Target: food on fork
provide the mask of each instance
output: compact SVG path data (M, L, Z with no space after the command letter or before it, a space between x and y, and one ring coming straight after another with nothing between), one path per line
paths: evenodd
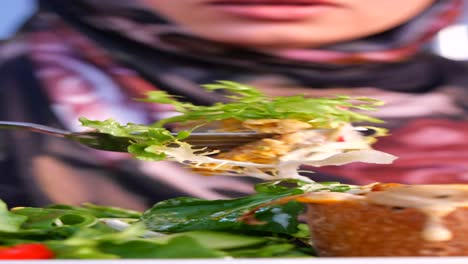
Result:
M383 102L368 98L353 98L345 96L339 96L331 98L309 98L301 95L282 97L270 97L253 87L229 81L221 81L217 83L203 86L210 92L224 92L231 102L219 103L209 106L201 106L179 101L174 97L162 91L150 92L144 101L162 104L172 104L180 114L160 121L150 126L132 124L122 125L112 120L98 121L82 120L83 125L96 129L100 132L127 137L133 140L128 150L136 157L147 160L173 160L184 164L201 173L256 177L265 180L295 178L311 181L298 173L298 168L302 165L317 167L328 165L341 165L353 162L364 162L382 164L389 164L397 157L373 149L371 145L377 137L385 134L385 130L373 127L377 134L368 136L361 135L352 124L356 122L379 123L383 121L358 112L366 110L374 110ZM196 131L222 131L226 132L245 131L264 133L271 133L271 137L261 139L226 152L222 152L192 147L183 140L191 131L183 131L176 138L162 128L167 125L179 127L188 125Z

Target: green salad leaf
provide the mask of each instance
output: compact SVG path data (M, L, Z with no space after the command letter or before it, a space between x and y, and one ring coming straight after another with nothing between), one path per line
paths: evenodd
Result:
M17 215L27 216L27 220L22 226L23 229L51 229L55 227L72 226L91 226L97 223L97 218L93 216L79 211L69 210L54 209L44 208L35 208L28 207L19 209L13 211Z
M270 183L267 187L266 183L258 185L256 194L240 198L227 200L206 200L187 197L173 198L156 204L142 215L142 222L151 230L161 232L176 232L200 230L243 231L261 231L275 233L293 234L298 232L298 226L297 217L304 209L303 205L296 202L292 202L279 206L267 206L258 211L256 215L257 219L267 222L263 225L248 225L238 220L244 214L259 206L283 197L305 193L300 187L301 181L295 181L296 187L287 188L278 186L281 181Z
M303 211L303 206L296 202L291 202L283 206L274 206L265 208L259 211L256 216L260 220L267 222L265 225L248 225L238 220L242 215L257 206L286 195L292 195L292 193L285 194L279 196L270 194L261 194L249 197L229 200L221 200L211 201L193 198L176 198L156 204L153 208L143 214L142 220L148 228L155 231L176 232L195 230L250 231L264 231L276 233L296 233L298 224L296 216Z
M226 253L209 248L188 236L179 236L170 239L166 243L162 244L156 242L145 240L136 240L120 243L109 243L103 244L100 248L104 251L118 256L121 258L131 258L135 259L150 258L216 258L228 256Z
M2 201L0 201L0 232L14 232L19 230L21 225L27 220L27 217L19 215L14 214L9 212L6 204Z
M381 120L357 112L354 110L375 110L377 106L383 105L382 101L364 97L359 97L339 96L328 98L309 98L303 95L289 96L281 96L271 97L266 95L254 87L230 81L219 81L214 84L202 85L207 91L224 91L227 98L232 100L228 103L223 103L219 102L209 106L200 106L185 102L178 101L178 97L170 95L163 91L159 91L149 92L146 99L141 100L147 102L173 105L180 115L164 119L158 122L156 126L160 127L168 123L178 123L190 121L209 122L230 119L235 119L243 121L249 119L294 119L309 123L316 128L334 128L344 123L365 122L381 123Z
M141 219L148 229L160 232L180 232L198 230L240 231L257 232L267 232L277 234L287 234L292 236L299 232L298 216L303 212L304 206L297 202L293 201L280 205L267 205L282 198L301 194L312 191L347 192L356 186L340 184L336 182L316 183L305 182L297 179L287 179L283 180L260 183L255 186L256 194L236 199L222 200L206 200L187 197L173 198L156 204L150 209L143 213ZM266 224L260 225L249 225L239 221L240 217L260 206L263 207L255 213L255 218Z
M180 141L190 135L190 132L184 131L179 132L175 135L171 134L171 132L164 128L128 123L130 124L123 125L112 119L108 119L103 121L90 120L83 117L79 119L83 126L89 127L95 129L101 133L108 134L116 138L112 140L120 139L125 146L128 146L127 151L139 159L157 161L166 159L167 155L164 151L152 151L148 150L149 147L154 146L181 145L190 150L190 146Z
M94 217L101 218L128 218L139 219L143 213L137 211L107 206L102 206L90 203L84 203L81 207L76 206L62 205L60 204L52 205L46 208L53 209L57 209L70 210L74 212L81 212L87 214L93 215Z
M325 191L345 191L345 186L338 183L313 184L296 180L280 180L282 181L267 182L256 185L257 193L246 197L230 200L206 200L191 198L178 198L158 203L143 213L120 208L89 204L81 206L53 205L44 208L32 207L20 207L8 210L4 203L0 201L0 246L7 246L25 243L42 243L54 252L56 258L65 259L178 258L205 258L312 257L316 254L309 243L309 231L307 225L296 221L304 206L296 202L275 205L271 203L281 198L304 193L312 190ZM260 222L254 226L241 222L239 217L255 209L255 216Z

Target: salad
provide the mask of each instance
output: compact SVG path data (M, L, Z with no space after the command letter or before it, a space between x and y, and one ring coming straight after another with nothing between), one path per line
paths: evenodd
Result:
M364 188L334 182L318 183L300 174L299 166L318 167L328 165L340 165L352 162L390 163L397 157L371 148L377 137L386 135L385 130L366 125L383 122L360 112L374 109L383 103L375 99L340 96L329 98L310 98L300 95L288 97L269 97L253 87L227 81L204 86L208 91L224 93L231 102L205 106L194 105L161 91L150 92L144 101L149 103L172 104L179 114L150 125L132 124L120 124L113 120L80 120L84 126L119 137L130 138L128 152L138 159L151 161L168 160L179 162L196 171L209 174L256 177L266 181L255 186L256 193L246 197L228 200L204 200L196 198L182 197L160 202L144 212L140 212L86 203L82 206L54 205L42 208L25 207L8 209L6 204L0 202L0 259L42 259L54 258L79 259L158 258L235 258L258 257L307 257L316 256L310 237L310 231L307 225L298 220L306 206L296 198L308 193L360 193ZM194 147L184 141L193 131L246 131L271 134L271 136L228 151L211 150ZM375 132L371 135L362 135L353 123L363 123ZM175 136L167 128L179 131Z
M267 204L280 198L301 194L310 190L341 192L348 191L355 187L336 183L311 184L295 180L258 183L255 195L229 200L205 200L186 197L176 198L160 202L143 213L119 208L108 207L91 204L85 204L79 207L64 205L53 205L42 208L24 207L8 210L4 203L0 203L0 259L46 259L50 258L73 259L165 258L226 258L311 257L315 255L309 239L310 234L307 225L298 221L298 216L304 211L304 205L293 200L285 204ZM253 225L240 221L241 217L261 205L263 209L255 211L255 217L267 224Z

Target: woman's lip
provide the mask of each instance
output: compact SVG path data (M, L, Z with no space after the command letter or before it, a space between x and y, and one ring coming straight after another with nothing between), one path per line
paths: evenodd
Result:
M215 8L220 12L240 17L257 20L280 21L294 21L307 19L325 12L331 9L339 6L335 3L330 1L316 0L248 0L250 1L242 0L219 0L207 3L210 7Z

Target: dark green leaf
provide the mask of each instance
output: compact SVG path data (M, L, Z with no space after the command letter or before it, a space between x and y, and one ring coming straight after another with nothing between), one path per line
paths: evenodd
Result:
M272 181L257 184L255 185L255 189L257 193L279 193L293 189L303 186L310 183L295 179L284 179L286 180Z
M259 220L268 222L262 225L248 225L239 221L239 217L258 206L285 196L303 193L297 189L289 189L281 192L269 193L261 193L247 197L229 200L205 200L193 198L176 198L161 202L143 214L142 220L149 229L162 232L178 232L196 230L249 230L266 231L276 233L293 233L297 232L297 215L303 210L303 206L295 202L292 202L282 206L265 207L258 211L256 215Z

